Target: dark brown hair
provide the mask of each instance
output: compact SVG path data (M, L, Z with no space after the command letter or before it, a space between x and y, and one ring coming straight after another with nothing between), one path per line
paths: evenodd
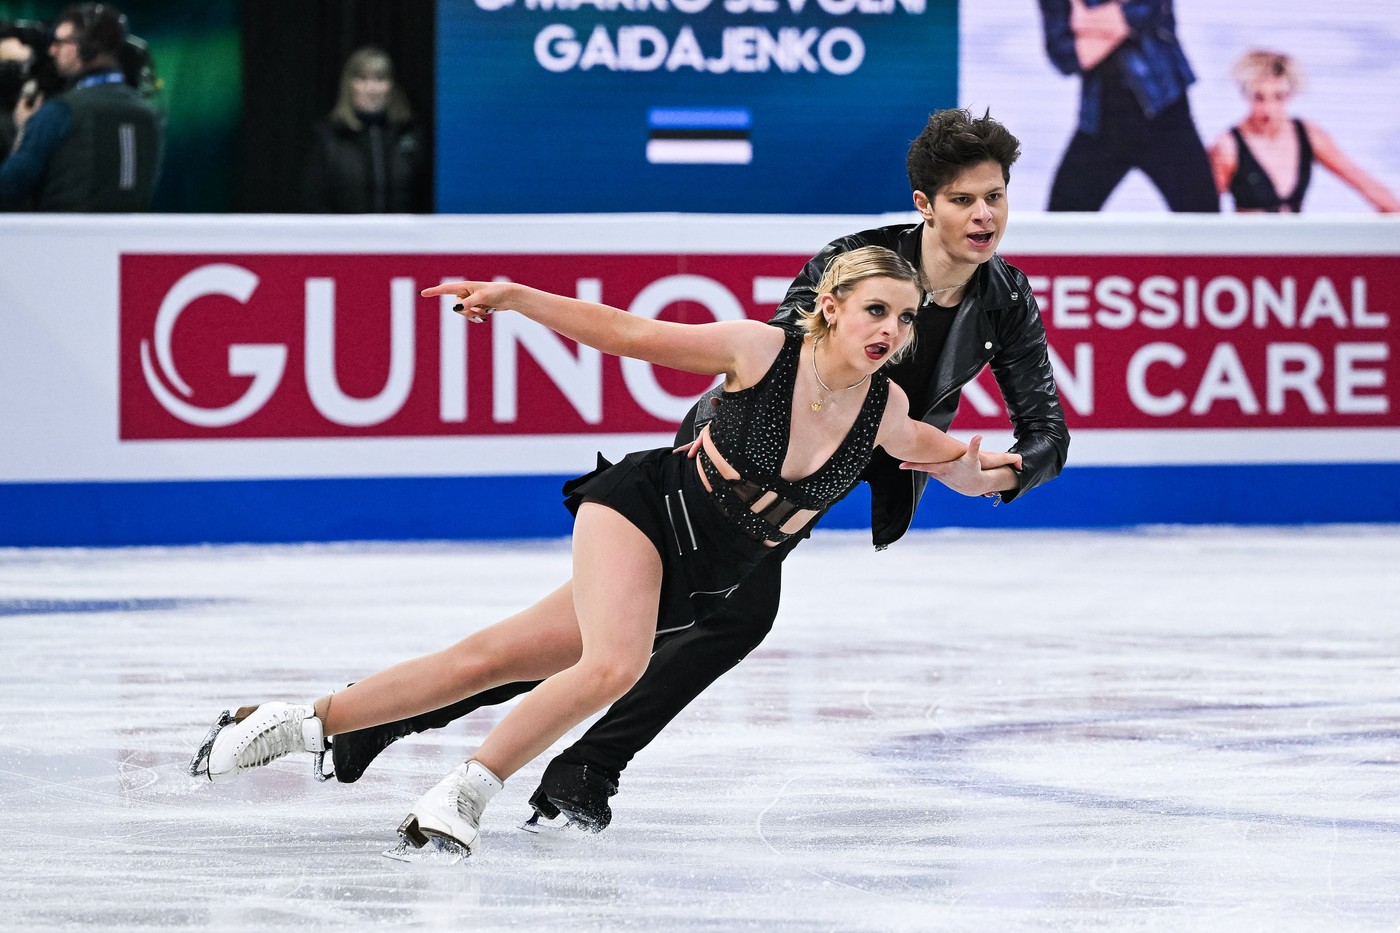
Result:
M988 113L977 119L967 109L944 109L931 114L924 129L912 143L907 154L907 169L912 190L921 191L932 201L937 191L965 169L987 161L996 161L1001 167L1004 181L1009 182L1011 167L1020 155L1020 141Z

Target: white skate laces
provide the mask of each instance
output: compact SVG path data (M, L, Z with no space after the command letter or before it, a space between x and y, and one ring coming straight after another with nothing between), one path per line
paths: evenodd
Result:
M493 796L503 788L503 782L476 760L459 765L419 799L398 830L404 841L416 848L420 848L432 840L462 856L470 855L476 850L481 814Z
M206 775L211 781L220 783L231 781L244 771L263 766L292 752L311 752L321 756L326 751L323 724L314 714L311 707L277 702L242 708L232 715L224 711L198 750L189 768L191 775Z

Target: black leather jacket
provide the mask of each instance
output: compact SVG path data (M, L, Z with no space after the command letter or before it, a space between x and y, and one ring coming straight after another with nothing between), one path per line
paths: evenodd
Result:
M977 269L958 309L944 348L932 371L912 367L909 360L891 366L890 377L915 399L930 399L926 411L910 413L946 431L957 411L962 388L990 363L1007 407L1017 442L1010 448L1024 459L1018 487L1000 494L1008 503L1024 492L1057 476L1065 464L1070 439L1048 354L1048 345L1037 305L1024 274L996 255ZM813 306L816 286L833 256L867 245L885 246L920 268L922 223L869 229L834 241L809 261L791 285L772 322L784 326L799 326L798 310ZM879 549L899 539L908 528L929 476L923 472L899 470L897 461L877 449L865 477L872 487L872 538Z

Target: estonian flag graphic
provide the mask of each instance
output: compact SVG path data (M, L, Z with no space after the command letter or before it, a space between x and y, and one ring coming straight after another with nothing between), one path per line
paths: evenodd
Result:
M647 161L656 164L749 164L752 160L752 147L749 137L751 114L747 109L700 109L654 108L648 111L649 138L647 146Z

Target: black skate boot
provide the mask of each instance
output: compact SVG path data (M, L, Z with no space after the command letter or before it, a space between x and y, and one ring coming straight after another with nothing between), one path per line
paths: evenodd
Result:
M358 780L380 752L399 739L422 730L414 727L414 719L409 719L336 735L330 739L333 767L333 778L342 783L352 783Z
M498 704L532 688L537 682L508 684L488 690L443 708L395 722L333 736L329 741L334 771L329 775L318 775L323 780L333 777L340 783L354 783L359 779L378 755L397 740L416 733L443 727L480 707Z
M588 765L554 758L545 769L539 786L528 802L536 812L522 828L533 832L550 825L541 821L563 820L554 826L570 827L594 833L600 832L610 824L612 812L607 799L618 792L618 777Z

